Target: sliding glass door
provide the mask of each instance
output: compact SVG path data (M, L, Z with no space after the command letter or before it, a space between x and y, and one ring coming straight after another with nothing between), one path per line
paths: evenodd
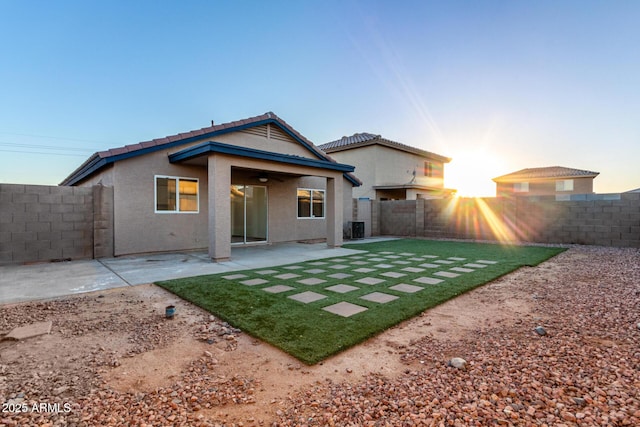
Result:
M266 242L268 235L267 231L268 215L267 186L241 185L231 185L231 243L240 243Z

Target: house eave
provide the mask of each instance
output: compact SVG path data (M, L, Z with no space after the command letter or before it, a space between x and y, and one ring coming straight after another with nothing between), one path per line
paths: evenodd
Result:
M275 162L324 169L339 171L345 173L354 171L355 167L350 165L343 164L326 160L315 159L249 148L212 141L208 141L169 155L169 159L170 163L178 163L211 154L224 154Z

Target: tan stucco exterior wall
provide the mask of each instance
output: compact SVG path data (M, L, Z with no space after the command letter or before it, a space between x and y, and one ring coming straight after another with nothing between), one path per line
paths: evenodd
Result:
M81 183L82 187L99 183L114 187L114 252L115 256L136 253L205 249L210 246L210 227L220 226L210 223L210 206L218 206L223 198L230 199L229 183L241 184L265 185L268 189L268 242L272 243L323 238L327 237L327 219L297 219L297 188L327 189L327 177L344 182L339 190L340 222L350 204L344 205L344 200L351 200L351 186L343 177L341 172L269 162L260 160L218 155L210 155L222 159L219 168L231 167L231 175L216 194L221 198L215 203L209 203L209 174L206 157L198 164L171 164L167 158L170 154L205 141L213 141L256 149L313 158L317 158L294 140L285 141L280 130L279 139L270 139L248 132L238 132L205 139L116 162L113 166ZM199 213L155 213L155 178L158 174L183 178L196 178L199 182ZM282 181L271 179L265 184L258 182L256 175L263 170L287 173L277 175ZM224 228L229 221L230 207L215 220L221 220ZM214 178L227 179L216 174ZM218 230L218 237L225 233Z
M410 183L414 177L413 172L416 171L414 183L437 188L444 188L444 164L437 160L376 144L343 151L331 152L330 156L339 162L356 166L354 173L364 184L359 187L353 187L353 198L368 198L373 199L380 198L382 194L377 194L373 186L388 185L400 185ZM433 163L435 176L431 177L424 176L424 161L429 161ZM414 191L407 196L415 198L419 194L423 194L419 191Z

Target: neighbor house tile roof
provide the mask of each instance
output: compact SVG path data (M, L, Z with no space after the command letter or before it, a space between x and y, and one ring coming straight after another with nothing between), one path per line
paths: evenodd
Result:
M342 151L370 145L378 144L410 153L419 155L425 157L436 159L445 163L451 162L451 158L394 141L384 138L380 135L363 132L364 133L356 133L351 136L344 136L340 139L317 146L322 150L327 153Z
M495 182L531 180L567 178L575 178L596 177L600 173L591 171L557 166L550 167L527 168L508 174L493 178L494 183Z
M142 142L102 151L95 153L65 179L60 185L73 185L87 178L107 166L117 161L159 150L173 147L196 141L201 139L271 123L278 126L322 160L334 163L337 162L316 146L287 123L271 111L258 116L212 126ZM355 185L360 185L361 181L349 172L344 175Z

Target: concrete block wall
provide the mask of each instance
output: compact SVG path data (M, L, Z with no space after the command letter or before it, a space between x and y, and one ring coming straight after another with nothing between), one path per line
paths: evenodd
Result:
M554 196L503 198L461 199L430 199L411 201L372 201L372 230L378 230L374 235L384 235L455 238L491 240L598 245L622 247L640 247L640 193L623 193L615 197L590 200L557 201ZM378 213L374 219L373 212Z
M102 197L102 191L94 188L9 184L0 184L0 265L72 259L94 258L94 214L96 195L100 198L99 203L104 203L104 199L110 196ZM99 236L99 242L109 241L108 232L106 237ZM109 229L109 219L105 216L106 222L101 225ZM111 242L113 229L111 212ZM111 194L111 209L114 199Z

